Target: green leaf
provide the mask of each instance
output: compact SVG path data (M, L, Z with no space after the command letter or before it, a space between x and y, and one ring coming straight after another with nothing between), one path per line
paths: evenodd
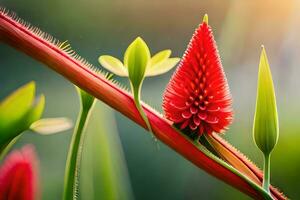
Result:
M0 103L0 124L1 136L16 129L19 129L18 126L19 121L23 118L30 108L34 99L35 87L35 82L31 82L21 87L12 93L7 97Z
M273 83L272 76L265 50L263 47L261 54L259 67L258 78L257 98L256 103L256 109L254 119L253 133L256 144L259 148L264 154L268 154L272 151L276 144L278 140L279 133L278 118L277 110L275 93Z
M24 131L28 129L32 123L40 118L44 109L45 99L42 94L38 99L34 101L35 89L35 82L31 82L17 90L10 95L3 101L0 104L0 149L4 149L4 147L12 141L15 137L19 135Z
M169 58L171 54L171 50L167 49L168 50L164 50L157 53L151 58L151 66L147 67L149 68L153 68L152 67L158 64L162 64L161 63Z
M119 76L128 76L128 74L127 70L123 64L120 60L112 56L106 55L101 55L98 60L101 65L108 70L115 74Z
M155 76L166 73L167 72L172 69L172 68L176 66L176 65L180 60L180 58L168 58L168 59L162 62L163 63L159 63L156 65L152 66L152 67L147 69L145 77L146 76Z
M124 57L124 64L128 69L129 78L133 88L137 89L143 81L146 69L150 60L150 53L149 49L147 45L143 40L143 39L139 37L133 41L129 46L126 51Z
M40 118L43 112L45 103L45 97L42 95L35 100L34 98L35 94L35 82L30 82L17 90L10 95L0 103L0 153L3 157L5 154L16 141L18 139L22 132L28 129L32 123Z
M80 193L81 199L89 200L102 199L112 200L117 199L127 200L134 199L130 183L128 172L120 138L117 130L113 112L110 108L98 100L91 111L89 120L86 125L86 129L84 131L85 137L83 146L82 161L80 175Z
M71 120L67 118L63 118L63 117L61 118L47 118L41 119L31 124L30 129L35 132L43 135L47 135L65 131L71 128L72 128L73 124Z

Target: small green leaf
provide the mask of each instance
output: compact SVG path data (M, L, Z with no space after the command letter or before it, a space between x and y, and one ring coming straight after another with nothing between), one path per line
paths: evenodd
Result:
M157 53L151 58L151 66L147 67L150 68L151 68L156 65L160 64L169 58L171 54L171 50L167 49L168 50L164 50Z
M133 41L129 46L126 51L124 57L124 64L128 69L129 78L131 83L134 88L138 88L143 80L144 78L145 72L147 67L150 60L150 52L148 47L141 37L139 37Z
M29 128L32 123L40 118L44 109L45 98L42 94L37 100L34 100L35 92L35 86L34 82L30 82L30 83L20 88L7 97L4 101L0 103L0 154L3 155L5 154L4 151L7 151L11 145L8 145L13 143L12 140L16 141L17 136L20 136L21 133Z
M272 75L269 66L268 60L266 54L265 50L263 47L261 54L259 67L258 78L258 84L256 106L256 110L254 118L254 125L253 130L255 143L264 154L268 154L272 151L276 144L278 140L279 132L278 119L276 101L275 93L273 84Z
M1 102L0 103L0 126L1 134L3 134L3 132L7 132L11 129L15 129L19 120L21 120L28 111L31 106L34 99L35 87L35 82L31 82L21 87L12 93Z
M152 66L152 67L147 69L146 74L146 76L155 76L166 73L167 72L172 69L172 68L176 66L176 65L180 60L180 58L168 58L168 59L162 62L163 63L159 63L156 65Z
M71 128L72 128L73 124L71 120L67 118L43 118L45 119L41 119L33 123L30 127L31 130L35 132L43 135L47 135L65 131Z
M112 56L106 55L101 55L98 60L101 65L108 70L115 74L119 76L128 76L127 70L123 64L120 60Z

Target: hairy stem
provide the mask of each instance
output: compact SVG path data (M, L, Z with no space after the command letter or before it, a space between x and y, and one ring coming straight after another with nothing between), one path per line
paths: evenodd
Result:
M66 53L57 46L34 33L24 26L0 10L0 40L25 53L35 59L43 63L76 85L110 106L145 128L148 128L136 107L133 98L128 92L123 90L113 83L109 81L102 75L97 74L88 68L86 63L76 59ZM244 178L239 176L226 167L210 157L198 148L175 129L169 121L165 119L146 104L140 103L144 111L152 126L152 130L155 134L157 138L191 162L208 173L225 182L248 195L256 199L263 199L261 193L251 186ZM228 143L218 136L213 137L226 147L232 155L237 157L240 161L245 163L254 172L262 183L262 173L255 165L246 159L241 153L236 150ZM274 199L287 199L284 195L271 186L271 193Z
M88 118L89 110L90 109L85 109L81 108L78 120L77 121L76 127L72 136L72 138L69 150L66 166L65 173L64 186L64 190L63 199L65 200L76 199L77 191L77 184L78 180L76 180L78 177L78 169L80 164L81 146L83 138L83 132L85 124Z

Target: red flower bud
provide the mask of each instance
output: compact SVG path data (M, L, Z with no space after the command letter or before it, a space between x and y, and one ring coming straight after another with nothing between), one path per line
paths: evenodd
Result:
M232 121L233 114L231 106L232 100L229 90L228 85L223 69L211 28L207 23L207 18L196 30L180 63L171 80L167 86L163 99L163 107L166 118L172 121L182 129L188 130L199 135L205 133L209 134L213 132L222 133Z
M0 169L0 200L32 200L36 199L37 195L37 161L36 156L34 150L32 146L25 146L19 151L16 150L10 153L2 165Z

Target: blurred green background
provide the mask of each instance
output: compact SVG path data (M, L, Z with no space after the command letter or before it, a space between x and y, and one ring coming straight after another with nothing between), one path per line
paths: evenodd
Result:
M98 66L97 59L100 54L110 54L121 58L128 44L137 36L142 36L154 52L167 48L173 49L173 55L181 57L194 30L202 20L202 16L207 13L217 41L225 70L234 100L235 120L224 137L261 167L262 156L253 143L251 132L255 103L257 71L261 44L265 45L268 54L276 90L279 111L280 131L279 143L272 156L271 182L292 199L300 199L300 147L300 127L299 118L300 80L298 76L300 72L300 40L299 36L300 26L300 1L296 0L246 0L162 0L52 0L0 0L0 5L16 12L22 18L62 41L69 40L75 50L90 62ZM134 198L146 200L155 199L163 200L168 199L247 199L249 198L220 181L208 175L161 143L158 151L149 134L141 128L120 114L109 109L114 113L126 161ZM27 56L1 43L0 48L0 95L1 99L18 87L32 80L37 82L38 92L46 94L46 110L43 117L67 116L75 121L79 108L79 102L73 85L46 67ZM60 199L62 195L64 168L72 130L65 133L49 136L38 136L29 132L23 135L16 147L30 142L36 146L41 164L41 179L43 199ZM142 98L161 111L162 94L172 72L161 76L147 79L144 84ZM126 79L117 79L126 84ZM109 119L103 118L102 123Z

